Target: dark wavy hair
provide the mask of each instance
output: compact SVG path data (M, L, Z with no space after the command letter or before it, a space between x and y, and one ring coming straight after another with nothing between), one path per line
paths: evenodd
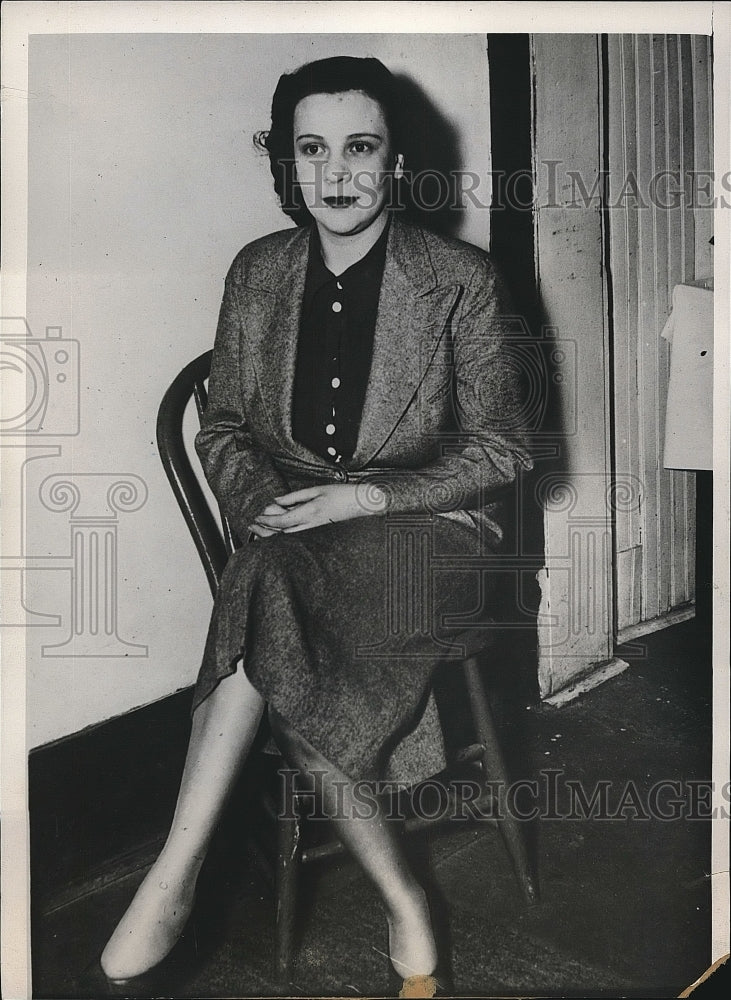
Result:
M256 134L254 140L256 145L268 153L275 189L283 211L299 226L309 225L313 219L306 207L296 180L294 165L294 138L293 133L295 108L302 99L313 94L361 91L380 104L389 132L392 150L401 149L402 129L399 113L400 102L396 79L378 59L340 56L314 61L304 65L292 73L281 76L273 96L271 111L271 129Z

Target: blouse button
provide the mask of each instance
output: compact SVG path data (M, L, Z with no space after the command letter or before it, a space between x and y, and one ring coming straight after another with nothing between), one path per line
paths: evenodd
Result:
M336 377L333 377L331 381L331 386L336 389L339 388L341 383L340 378Z
M336 301L332 303L332 311L336 313L339 313L342 309L342 304L338 301Z
M348 481L348 474L346 470L342 469L338 469L335 474L336 480L343 483Z
M337 452L335 448L331 446L330 445L327 449L328 454L332 456L336 456Z
M330 423L326 426L325 430L328 435L334 435L336 429L334 424Z

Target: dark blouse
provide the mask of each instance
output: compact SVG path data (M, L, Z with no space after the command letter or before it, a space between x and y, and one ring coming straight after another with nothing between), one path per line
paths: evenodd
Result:
M312 229L300 324L292 406L292 437L325 460L336 463L351 457L355 449L370 370L379 296L384 268L389 225L366 255L337 277L324 265L316 228Z

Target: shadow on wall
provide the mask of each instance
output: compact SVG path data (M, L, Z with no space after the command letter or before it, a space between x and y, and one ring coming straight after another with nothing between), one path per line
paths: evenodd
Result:
M458 236L465 210L462 202L459 176L464 167L458 131L437 109L420 86L410 77L401 75L396 77L403 97L402 119L407 125L404 131L406 145L402 151L405 159L406 182L402 187L402 202L408 219L441 235Z
M493 182L490 253L504 275L515 308L516 322L524 331L524 339L513 344L517 364L522 373L530 410L527 415L532 434L535 469L521 475L515 491L515 513L507 540L508 551L514 553L521 568L513 595L525 625L511 633L513 639L505 655L496 662L498 686L505 698L538 702L536 617L541 599L536 573L544 561L544 530L540 483L555 462L563 426L559 389L562 372L556 370L555 332L546 329L546 319L536 284L534 252L534 191L532 139L532 79L529 36L525 34L488 34L487 40L490 81L491 163Z

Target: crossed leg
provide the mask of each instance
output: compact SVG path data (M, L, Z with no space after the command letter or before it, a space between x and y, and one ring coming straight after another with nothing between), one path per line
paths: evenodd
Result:
M270 710L276 729L277 742L290 761L303 773L320 772L323 780L319 786L324 814L331 818L339 837L380 892L386 909L389 932L389 953L395 971L403 979L413 975L430 975L437 966L437 954L426 895L408 866L392 821L388 819L380 801L376 800L377 810L367 816L359 815L362 804L355 796L353 783L315 750L301 735L287 726L286 722Z

